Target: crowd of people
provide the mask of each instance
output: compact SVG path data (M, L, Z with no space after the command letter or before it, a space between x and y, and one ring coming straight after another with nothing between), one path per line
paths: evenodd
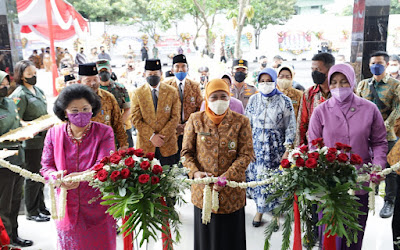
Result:
M400 161L400 144L396 141L400 133L400 115L399 98L400 92L399 57L379 50L370 56L370 69L373 76L357 84L354 69L347 63L335 63L335 57L324 51L313 56L310 71L314 85L306 89L294 80L296 70L279 56L275 57L270 68L265 57L259 57L260 68L251 76L248 63L245 59L234 59L229 72L215 72L220 78L209 79L210 68L199 67L200 81L189 79L189 62L184 54L174 55L171 70L164 75L161 60L144 58L144 69L140 75L136 75L140 82L130 81L129 74L135 71L136 63L129 63L120 83L112 69L109 55L101 48L101 54L88 60L82 50L76 55L77 75L73 74L74 67L61 67L62 77L58 79L57 89L60 93L53 107L54 114L65 123L39 133L32 139L22 138L17 142L0 144L1 148L18 149L22 153L5 159L50 179L77 175L89 170L112 150L132 147L141 148L146 152L153 152L162 165L180 164L189 170L188 178L223 177L232 181L260 181L266 169L278 169L282 159L286 159L293 148L322 137L329 148L337 142L347 143L366 162L388 167ZM266 186L244 189L227 187L215 182L212 188L219 192L219 211L213 211L209 225L202 224L201 215L203 204L203 184L192 184L191 196L194 207L194 250L223 249L246 249L245 216L246 196L255 202L257 210L251 223L254 227L261 227L263 214L272 212L280 200L267 203ZM62 183L68 191L66 218L56 223L59 248L64 249L115 249L115 221L104 213L105 208L98 203L86 203L100 194L85 183ZM9 95L10 77L0 70L0 135L47 114L47 102L43 91L35 85L37 68L41 68L29 59L16 63L14 79L18 87ZM22 192L23 179L5 168L0 168L0 216L14 245L31 246L32 241L19 238L17 219ZM386 177L385 203L379 215L383 218L393 217L393 238L395 242L400 234L400 201L398 195L400 176L394 173ZM39 222L49 221L49 213L43 203L43 185L26 180L24 193L27 219ZM344 239L338 238L337 249L361 249L368 213L368 194L357 193L361 205L360 210L367 213L357 218L362 229L357 242L348 247ZM315 226L315 237L322 241L322 231ZM272 215L278 223L275 231L279 230L279 217ZM315 207L314 215L317 222L319 216Z

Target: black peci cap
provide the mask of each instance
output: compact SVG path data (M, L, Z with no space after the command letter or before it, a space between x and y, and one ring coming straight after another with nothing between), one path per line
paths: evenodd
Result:
M93 76L98 74L97 67L96 68L96 63L87 63L85 64L80 64L79 67L79 73L77 73L81 76Z
M161 70L161 61L158 59L148 59L150 60L146 60L145 65L145 70L155 71L156 70Z
M185 63L187 64L186 56L182 54L179 54L173 57L173 64L180 63Z
M74 75L72 74L64 76L64 82L69 82L67 81L75 80L76 79Z

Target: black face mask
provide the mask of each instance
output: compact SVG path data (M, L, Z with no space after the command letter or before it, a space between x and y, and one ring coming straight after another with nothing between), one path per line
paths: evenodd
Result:
M26 82L31 85L35 85L37 81L36 76L34 76L30 78L25 78Z
M261 65L264 69L267 65L267 63L262 63Z
M81 50L80 53L83 53L85 51Z
M106 71L103 71L99 73L100 80L103 82L106 82L110 80L111 76L111 75L110 73Z
M157 86L160 81L160 77L155 75L151 76L148 76L146 79L147 81L152 87Z
M313 81L315 84L319 84L319 85L324 83L326 79L326 75L325 74L318 71L313 71L312 74Z
M240 83L244 81L246 79L247 75L246 73L239 71L235 73L234 77L236 81Z
M6 97L8 93L8 87L4 87L0 88L0 98Z

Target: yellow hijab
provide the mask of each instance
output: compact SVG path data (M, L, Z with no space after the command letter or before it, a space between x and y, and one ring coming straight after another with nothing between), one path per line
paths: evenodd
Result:
M224 80L220 79L214 79L207 83L205 90L205 112L208 117L212 120L214 124L219 125L229 110L227 109L225 113L221 115L217 115L209 108L208 103L209 96L213 93L220 90L225 91L230 97L230 89L228 85Z

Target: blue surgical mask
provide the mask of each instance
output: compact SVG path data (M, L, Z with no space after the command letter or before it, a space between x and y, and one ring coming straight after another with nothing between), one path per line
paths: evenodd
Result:
M176 78L180 81L184 80L187 75L187 72L178 72L176 73L175 74Z
M378 76L382 74L385 70L385 66L381 64L373 64L370 66L370 70L372 74Z

